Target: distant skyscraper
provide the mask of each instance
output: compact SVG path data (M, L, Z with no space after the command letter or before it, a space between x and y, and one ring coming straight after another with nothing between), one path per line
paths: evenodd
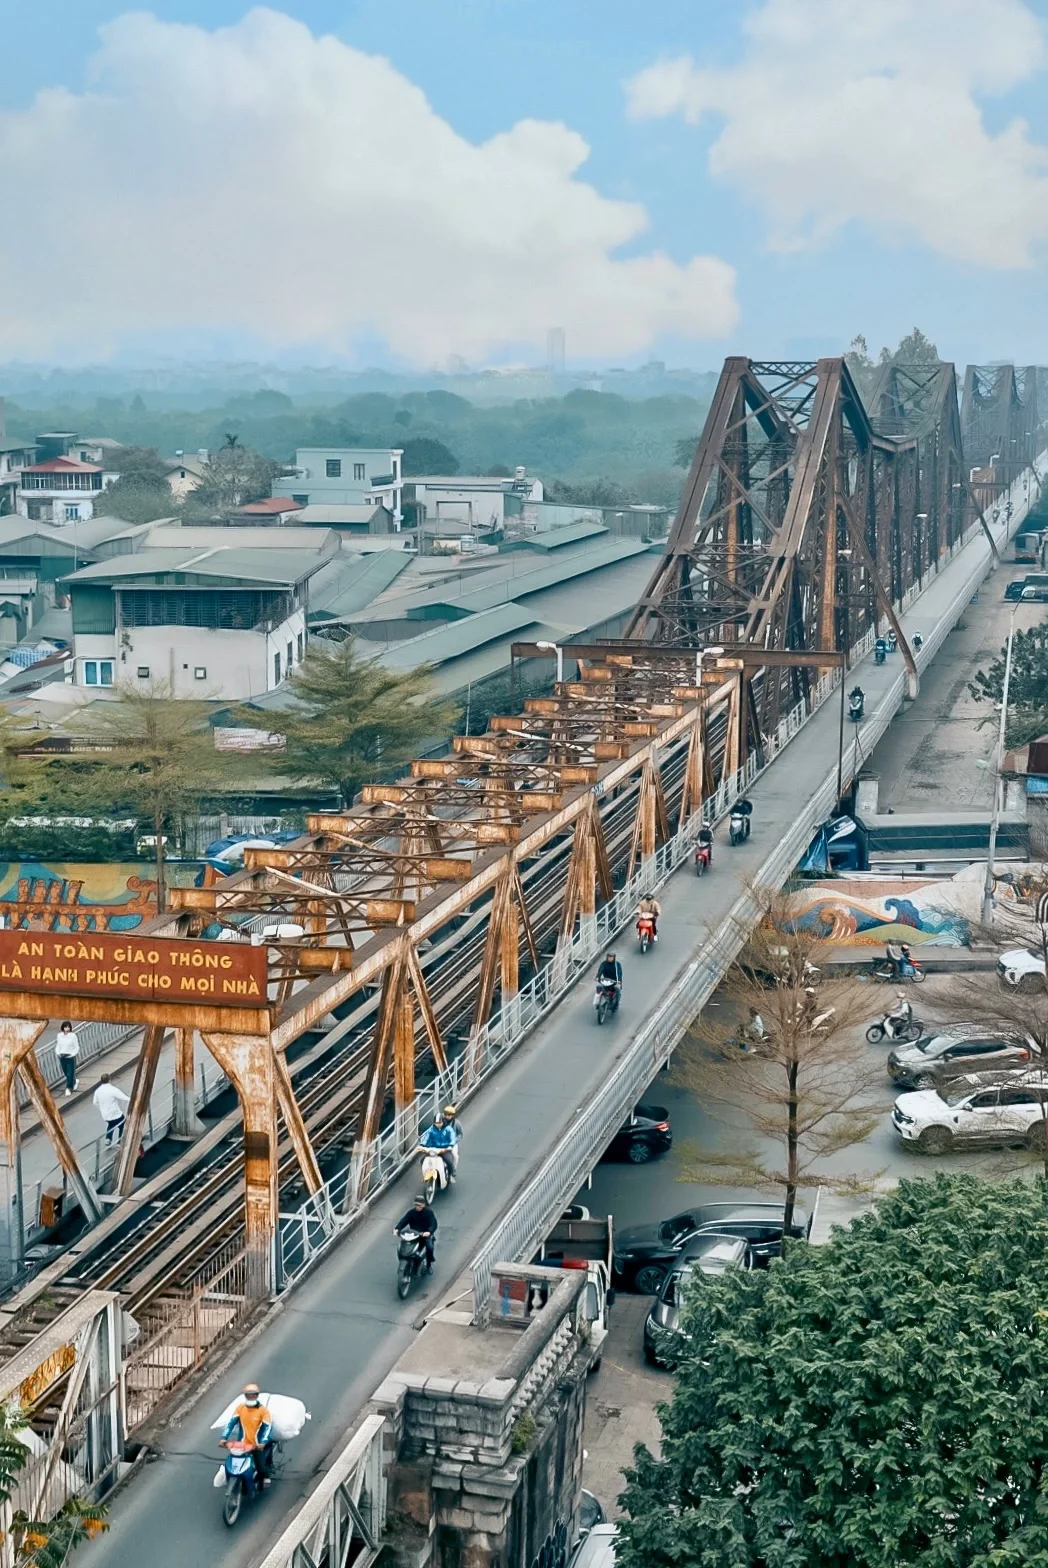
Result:
M553 327L547 331L547 368L552 375L563 375L565 366L565 332L563 328Z

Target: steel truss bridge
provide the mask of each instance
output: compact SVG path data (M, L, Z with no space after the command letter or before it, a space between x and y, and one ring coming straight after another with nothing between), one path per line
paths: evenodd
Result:
M263 940L269 949L271 1028L265 1035L202 1034L238 1102L173 1164L128 1195L164 1031L147 1029L107 1215L16 1294L0 1327L0 1365L88 1296L119 1299L141 1325L127 1392L127 1427L139 1426L189 1370L309 1263L411 1159L420 1119L446 1096L467 1097L592 958L599 937L627 917L637 890L670 870L679 847L754 779L883 627L894 626L914 682L917 669L897 617L923 585L980 527L988 534L1015 474L987 463L1008 439L1030 459L1046 445L1036 417L1036 373L968 372L963 428L992 450L968 461L953 366L883 367L863 397L843 359L784 363L726 360L667 545L622 640L563 649L572 675L516 713L492 717L485 735L455 736L448 757L415 761L395 784L369 784L351 811L310 816L303 837L281 849L247 849L244 869L211 889L172 890L172 907L140 934ZM42 1432L55 1422L65 1394L59 1378L33 1415ZM33 1070L24 1056L0 1064L10 1093L16 1074ZM192 1034L177 1043L192 1072ZM515 655L548 657L546 650L522 643ZM34 1080L33 1095L46 1105L51 1092Z

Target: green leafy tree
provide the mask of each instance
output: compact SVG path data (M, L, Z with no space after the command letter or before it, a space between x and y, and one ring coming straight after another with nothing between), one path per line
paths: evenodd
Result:
M209 457L198 485L184 499L182 510L186 521L225 515L242 505L269 495L274 478L282 472L282 465L241 444L237 434L227 433L222 447Z
M413 757L424 742L449 733L457 716L456 705L433 697L428 670L423 667L405 674L387 671L374 662L357 658L351 637L340 643L313 641L288 684L293 702L271 721L287 739L283 754L270 754L270 764L301 777L337 787L345 804L350 804L361 784L389 771ZM257 714L248 709L243 718L257 726Z
M698 437L685 437L677 440L674 445L674 465L681 468L690 469L698 443Z
M133 446L124 449L119 458L120 473L118 479L106 488L96 504L99 513L120 518L130 523L148 522L160 517L174 515L175 507L168 479L168 468L156 448Z
M661 1409L661 1458L638 1446L621 1501L627 1511L616 1551L617 1568L1015 1568L1048 1563L1048 1402L1048 1322L1043 1283L1048 1257L1048 1187L1041 1181L994 1184L972 1176L906 1181L823 1247L796 1247L769 1270L701 1281L685 1303L673 1396Z
M75 1547L107 1530L104 1509L77 1498L68 1499L57 1514L44 1521L33 1520L22 1510L15 1510L11 1518L11 1543L14 1563L20 1568L64 1568L69 1555ZM18 1434L25 1426L24 1418L0 1405L0 1503L9 1503L20 1475L29 1460L31 1451Z
M1027 629L1016 631L1013 638L1012 665L1009 687L1009 708L1006 741L1009 746L1020 746L1048 732L1048 622ZM987 670L979 670L968 688L975 701L987 701L999 705L1002 699L1007 648L1003 648Z
M936 345L916 326L913 330L901 339L894 353L887 356L890 362L905 364L933 364L941 361ZM882 359L888 352L885 348L882 352Z
M93 738L102 754L85 783L85 795L96 802L106 801L111 809L130 808L153 838L159 910L166 908L165 840L178 836L184 816L199 809L202 798L232 776L236 759L215 749L207 702L175 697L169 682L157 681L142 689L128 685L120 686L117 699L92 709Z
M405 476L426 474L454 476L459 470L459 462L454 453L442 442L431 437L410 437L403 442L402 472Z

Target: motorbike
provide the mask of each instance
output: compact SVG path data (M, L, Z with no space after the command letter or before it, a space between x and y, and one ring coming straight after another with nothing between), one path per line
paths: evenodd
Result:
M732 846L739 844L749 837L750 831L750 822L749 817L741 812L733 810L729 818L729 839Z
M653 944L655 937L655 917L649 914L641 914L638 918L636 925L638 933L640 951L642 955L646 954L649 948Z
M701 842L696 845L694 860L696 875L701 876L710 868L712 856L712 846L706 842Z
M609 1016L617 1010L618 1000L618 991L616 983L609 979L598 978L594 998L594 1005L598 1025L602 1025Z
M889 1015L885 1015L881 1020L870 1025L866 1032L866 1039L871 1044L878 1044L886 1039L891 1043L916 1041L924 1032L924 1024L919 1020L912 1017L905 1023L893 1020Z
M927 978L923 966L908 953L904 955L903 966L897 973L891 959L873 960L871 967L872 976L878 981L902 983L908 981L919 985Z
M404 1228L398 1234L398 1245L397 1293L400 1299L405 1299L415 1278L426 1269L426 1238L423 1233Z
M888 649L887 644L883 639L878 639L875 644L874 655L876 665L882 665L885 663Z
M861 689L856 688L849 694L849 717L851 721L857 723L862 721L864 717L864 707L865 701L864 694Z
M422 1159L422 1182L427 1204L431 1204L436 1192L444 1190L448 1183L448 1164L442 1152L438 1150L422 1147L418 1150Z
M261 1495L263 1486L255 1460L255 1444L242 1440L231 1440L225 1444L226 1452L224 1463L225 1483L223 1505L223 1520L230 1529L236 1524L243 1504ZM262 1446L262 1470L267 1481L273 1478L276 1451L281 1447L279 1443L271 1442Z

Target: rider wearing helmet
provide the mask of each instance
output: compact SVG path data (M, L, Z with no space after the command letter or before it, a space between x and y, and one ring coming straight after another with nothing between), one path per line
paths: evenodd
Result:
M439 1111L434 1116L433 1123L420 1138L421 1147L437 1153L444 1159L448 1169L449 1180L453 1182L455 1178L455 1168L457 1161L455 1157L456 1134L446 1121L443 1112Z
M453 1104L449 1104L444 1107L443 1115L445 1122L454 1135L455 1142L449 1152L451 1171L453 1175L457 1173L460 1154L460 1146L463 1136L463 1130L457 1114L457 1107Z
M616 1011L621 998L623 974L621 963L617 960L614 951L609 951L601 963L597 973L597 982L609 982L615 985L615 993L613 1007Z

